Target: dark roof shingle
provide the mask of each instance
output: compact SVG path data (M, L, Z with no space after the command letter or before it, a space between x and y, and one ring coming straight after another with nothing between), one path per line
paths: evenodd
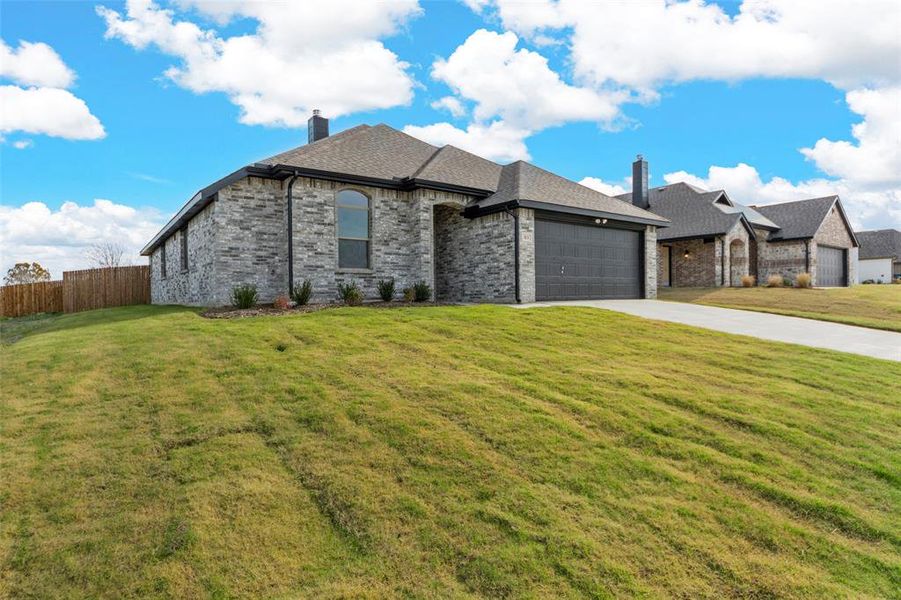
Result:
M823 221L838 198L837 196L824 197L760 206L751 206L757 211L778 225L780 229L769 236L770 241L813 238Z
M901 261L901 231L893 229L877 230L856 232L856 236L860 244L859 251L859 259L891 258L895 262Z

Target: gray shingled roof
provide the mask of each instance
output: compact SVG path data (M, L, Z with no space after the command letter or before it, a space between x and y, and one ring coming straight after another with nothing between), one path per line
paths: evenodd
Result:
M373 126L361 125L337 134L263 160L260 164L275 165L279 164L344 174L389 180L410 177L430 158L438 151L437 147L383 124Z
M417 179L492 191L497 189L502 167L498 164L450 145L444 145L412 176Z
M551 204L602 213L610 213L659 222L665 226L666 220L655 214L592 189L523 161L517 161L503 167L496 193L478 202L478 206L484 209L514 201L526 201Z
M855 232L860 245L859 250L859 259L892 258L893 262L897 262L901 261L901 231L892 229Z
M716 205L725 212L742 212L748 221L753 225L773 229L778 229L778 225L777 225L754 209L748 206L739 203L733 202L731 207L720 204Z
M820 226L834 204L838 200L838 196L829 196L825 197L768 205L752 207L769 219L779 225L780 229L769 235L769 241L811 238L815 235Z
M743 216L742 210L733 210L733 206L721 206L715 202L725 194L722 190L707 192L683 182L649 189L649 197L650 211L671 220L671 226L658 232L657 236L660 241L726 234ZM622 200L631 202L631 192L616 197Z

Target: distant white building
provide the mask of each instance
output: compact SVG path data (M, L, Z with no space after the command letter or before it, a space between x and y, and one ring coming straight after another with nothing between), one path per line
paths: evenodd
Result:
M858 271L858 282L862 283L866 281L889 283L894 279L901 279L901 231L890 229L858 232L856 234L860 244Z

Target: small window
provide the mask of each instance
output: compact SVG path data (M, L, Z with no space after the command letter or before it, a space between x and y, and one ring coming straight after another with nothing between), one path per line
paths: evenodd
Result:
M167 271L166 248L166 242L164 241L160 247L160 268L161 278L165 279L167 276Z
M337 193L338 245L338 268L353 268L364 269L369 268L370 242L370 236L369 199L362 193L351 190L344 190Z
M183 272L188 271L188 231L186 226L180 231L180 244L181 264L181 268Z

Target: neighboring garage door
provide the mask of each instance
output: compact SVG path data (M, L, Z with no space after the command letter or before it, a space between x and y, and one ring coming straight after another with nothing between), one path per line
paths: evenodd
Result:
M641 234L637 231L610 228L598 226L537 219L535 234L536 268L536 300L563 300L625 298L639 298L641 294Z
M817 249L817 278L816 285L821 287L838 286L846 286L846 250L844 249L819 245Z

